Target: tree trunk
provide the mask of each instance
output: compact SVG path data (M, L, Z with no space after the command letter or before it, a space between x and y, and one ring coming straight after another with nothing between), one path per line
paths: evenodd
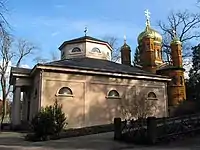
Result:
M1 128L2 131L3 127L2 125L6 114L6 102L7 101L3 100L2 113L1 122L0 124Z
M2 101L3 101L2 106L2 115L0 125L2 131L3 127L2 125L6 114L6 85L5 87L6 83L6 80L2 74L1 80L2 88L2 98L3 96Z

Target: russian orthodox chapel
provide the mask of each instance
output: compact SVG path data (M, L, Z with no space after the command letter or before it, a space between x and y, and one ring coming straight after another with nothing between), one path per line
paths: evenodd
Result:
M172 64L165 64L162 59L162 37L158 32L151 28L148 13L147 16L146 29L138 36L138 42L140 53L141 67L131 65L131 49L125 41L121 49L121 64L117 63L111 61L112 48L108 42L85 35L85 36L63 42L59 48L60 54L60 60L44 63L38 63L32 68L11 67L10 83L13 87L13 100L11 118L11 122L13 127L21 125L22 122L29 122L38 112L43 107L54 104L56 99L63 107L63 112L67 115L68 128L78 128L97 125L112 123L115 117L125 118L129 109L131 116L137 118L138 113L134 110L143 106L138 105L134 107L132 105L139 104L142 99L147 104L154 103L153 107L150 114L157 117L165 117L169 115L168 110L177 105L181 101L185 99L184 70L182 66L182 60L181 43L175 36L171 43L172 57Z

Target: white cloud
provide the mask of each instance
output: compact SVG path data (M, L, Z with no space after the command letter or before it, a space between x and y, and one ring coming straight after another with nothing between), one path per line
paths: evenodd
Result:
M185 79L188 79L189 77L189 70L191 69L192 65L192 57L188 57L188 58L183 59L183 63L186 65L184 66L185 72L184 73Z
M22 64L20 67L25 68L29 68L27 69L32 68L30 66L26 64Z
M41 17L34 18L30 21L34 27L45 28L45 32L51 32L50 36L55 36L59 34L59 32L65 35L65 33L70 34L68 35L72 34L76 35L76 33L79 33L79 35L84 35L84 30L86 25L88 28L88 35L90 36L94 36L101 37L107 35L111 35L124 38L123 37L126 32L127 37L131 39L133 40L131 41L136 41L136 39L139 33L144 30L144 27L139 27L135 22L135 24L129 21L118 20L112 21L104 17L103 17L96 19L78 19L68 18L64 17L52 18L45 16L39 16ZM26 24L22 24L23 27Z
M54 32L50 35L53 37L61 33L57 31L55 32Z
M53 7L58 8L60 8L58 9L66 7L66 5L62 4L57 4Z

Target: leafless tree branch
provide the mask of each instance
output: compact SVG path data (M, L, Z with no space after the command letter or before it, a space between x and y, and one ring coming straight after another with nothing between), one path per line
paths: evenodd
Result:
M200 33L199 29L200 25L200 14L198 13L192 13L187 10L183 11L175 12L173 10L167 18L168 21L166 22L159 21L158 24L158 25L163 32L163 39L168 39L163 41L163 51L169 60L165 60L168 62L170 62L171 54L170 47L170 43L173 38L173 30L175 30L176 34L182 43L183 51L183 58L190 56L188 53L190 53L191 47L189 46L191 41L191 40L200 38Z
M112 36L105 36L103 39L109 43L113 50L112 52L111 61L115 62L119 61L121 57L120 54L120 49L118 45L118 39L116 37Z
M3 107L2 107L3 109L1 123L2 125L6 111L5 105L7 100L7 98L11 90L11 86L8 82L9 75L8 74L10 68L11 62L16 62L15 66L18 67L20 66L22 60L33 52L36 48L37 47L27 41L22 39L18 40L16 45L16 49L11 49L13 48L12 45L14 44L14 40L12 39L10 35L5 33L0 36L0 58L1 62L0 67L0 77L2 93Z

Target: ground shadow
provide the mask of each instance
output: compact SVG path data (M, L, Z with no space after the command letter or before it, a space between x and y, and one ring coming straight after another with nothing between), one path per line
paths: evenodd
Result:
M173 141L173 140L169 143L165 143L157 145L151 146L147 146L129 144L121 142L114 141L113 138L113 132L97 134L85 136L69 138L59 139L61 140L54 140L42 142L32 142L24 141L22 133L9 132L11 133L1 133L0 136L0 149L3 150L29 150L27 149L34 150L44 150L42 149L57 150L68 149L72 150L75 149L104 150L102 149L113 150L132 149L136 150L143 149L143 150L148 149L180 149L189 149L194 148L192 149L197 149L200 147L200 143L199 142L200 136L198 135L190 137L185 137L185 138Z
M8 150L21 149L19 150L28 149L33 149L34 148L38 150L39 149L57 149L55 150L64 149L91 149L98 150L103 149L116 150L127 148L132 148L133 146L134 145L129 145L125 143L120 143L113 140L113 134L112 132L100 134L91 135L78 137L61 139L59 140L54 140L42 142L32 142L24 141L23 136L23 134L15 133L11 132L13 133L6 133L3 137L1 134L0 139L0 149L3 150L3 149Z

